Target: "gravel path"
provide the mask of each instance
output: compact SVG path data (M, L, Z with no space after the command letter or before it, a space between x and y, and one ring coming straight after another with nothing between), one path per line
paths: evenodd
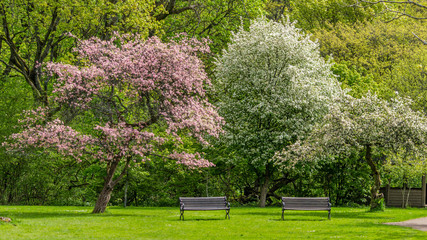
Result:
M386 223L384 224L392 225L396 225L400 226L411 227L415 229L423 231L427 231L427 217L423 217L425 218L421 218L413 219L401 222L394 222Z

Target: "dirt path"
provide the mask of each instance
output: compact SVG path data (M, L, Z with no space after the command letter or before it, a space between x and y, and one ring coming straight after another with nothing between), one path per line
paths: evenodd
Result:
M394 225L403 226L407 227L411 227L415 229L423 231L427 231L427 217L423 217L425 218L421 218L413 219L401 222L395 222L385 223L383 224Z

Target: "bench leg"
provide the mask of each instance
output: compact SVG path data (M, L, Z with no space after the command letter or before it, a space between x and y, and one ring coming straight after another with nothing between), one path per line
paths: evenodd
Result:
M328 210L328 218L330 221L331 217L331 212L332 211Z
M284 220L284 211L286 210L282 209L282 218L280 219Z
M226 214L225 218L226 220L228 215L228 219L230 219L230 215L229 214L230 210L226 210Z
M184 212L182 209L180 212L180 220L184 220L184 214L183 216Z

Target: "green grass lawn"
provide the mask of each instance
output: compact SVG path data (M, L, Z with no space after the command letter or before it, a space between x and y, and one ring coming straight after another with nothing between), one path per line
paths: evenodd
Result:
M155 239L388 239L427 239L427 233L409 228L396 226L384 225L380 223L401 221L427 216L427 209L405 209L389 208L384 212L368 212L366 208L332 208L332 220L327 220L327 211L289 211L285 212L285 221L281 221L281 207L260 208L242 207L232 208L230 213L231 219L224 220L225 211L189 211L185 213L185 221L179 221L179 208L128 208L110 207L107 214L95 215L90 213L93 208L85 207L18 206L0 206L0 216L12 218L12 223L0 223L0 239Z

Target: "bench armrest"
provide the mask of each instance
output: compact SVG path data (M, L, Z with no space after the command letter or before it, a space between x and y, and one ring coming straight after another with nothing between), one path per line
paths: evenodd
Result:
M184 210L184 203L182 201L180 204L180 210Z

